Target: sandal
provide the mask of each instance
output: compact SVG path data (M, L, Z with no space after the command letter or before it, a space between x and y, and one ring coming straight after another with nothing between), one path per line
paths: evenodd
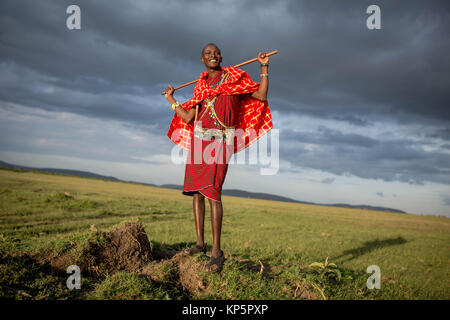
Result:
M219 273L222 269L225 259L223 251L221 249L221 254L219 257L215 257L211 256L210 261L206 266L206 268L205 272L208 273ZM210 268L214 266L218 266L214 269L212 269Z
M198 253L203 252L205 255L206 251L206 242L203 246L197 245L194 246L188 249L184 250L184 253L192 256Z

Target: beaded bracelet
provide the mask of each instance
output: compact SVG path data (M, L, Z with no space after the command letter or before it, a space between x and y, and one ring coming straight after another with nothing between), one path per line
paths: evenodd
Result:
M267 77L270 75L266 73L267 74L260 74L261 77L265 76L263 77Z
M177 102L175 102L175 103L171 105L171 107L175 112L175 108L181 105Z

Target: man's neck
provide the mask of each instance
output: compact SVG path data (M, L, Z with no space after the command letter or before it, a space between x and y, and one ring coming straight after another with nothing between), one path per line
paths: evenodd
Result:
M217 73L221 71L222 70L221 67L216 68L218 69L207 68L208 76L211 78L217 75Z

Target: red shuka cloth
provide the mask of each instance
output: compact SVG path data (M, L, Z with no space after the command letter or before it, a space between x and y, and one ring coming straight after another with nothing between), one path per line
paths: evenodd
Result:
M243 150L273 128L272 119L269 106L267 101L261 101L251 97L250 93L257 91L259 87L259 83L254 82L246 72L231 66L229 67L221 67L223 71L227 72L229 76L219 87L212 89L205 80L208 76L208 72L202 72L195 86L192 99L184 103L182 107L188 110L200 103L208 97L214 97L220 95L242 95L239 111L235 121L235 130L243 129L243 134L237 134L233 153ZM167 134L170 139L185 150L189 150L191 142L193 136L194 122L187 124L175 113Z
M247 147L273 128L270 111L267 101L262 101L252 98L250 93L257 91L259 84L252 81L247 73L234 67L226 67L221 69L229 75L218 87L214 87L220 80L222 72L218 73L215 77L209 79L207 71L202 73L195 87L193 98L182 105L187 111L198 104L203 104L199 115L201 119L203 128L210 128L225 129L209 114L204 112L206 108L205 99L218 96L214 106L216 114L224 125L243 130L240 134L236 136L234 145L226 145L225 141L203 140L193 136L194 121L187 125L176 113L169 129L168 135L171 140L185 149L189 150L186 166L183 194L192 195L197 191L207 197L217 201L221 201L222 186L224 182L228 168L228 162L232 154L237 152ZM199 153L200 163L194 161ZM191 141L195 142L191 148Z
M185 176L183 190L183 194L188 195L193 195L196 191L209 198L217 201L221 201L221 192L228 168L228 163L233 151L233 145L226 145L226 141L220 140L203 140L194 136L189 151L185 171ZM235 95L218 95L213 106L214 114L207 106L207 101L202 101L201 108L195 126L200 126L203 128L224 129L223 125L230 127L235 123L235 116L238 112L240 106L239 101L241 96ZM212 87L218 85L222 77L222 71L211 78L206 78L206 83Z

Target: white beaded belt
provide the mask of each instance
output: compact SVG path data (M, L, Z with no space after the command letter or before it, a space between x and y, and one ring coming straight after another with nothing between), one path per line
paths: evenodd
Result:
M225 137L226 144L228 145L232 145L233 143L234 134L235 128L221 129L207 128L203 128L199 126L195 126L193 134L196 137L203 140L221 140Z

